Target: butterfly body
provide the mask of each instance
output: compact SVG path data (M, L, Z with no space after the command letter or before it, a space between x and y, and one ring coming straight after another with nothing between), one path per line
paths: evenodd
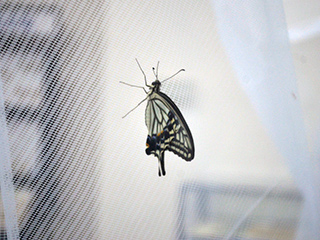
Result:
M185 69L182 69L170 77L160 82L158 79L158 73L159 61L156 70L153 67L153 71L156 79L151 85L147 84L146 76L137 59L136 60L138 65L144 76L145 84L149 88L149 92L146 91L144 87L129 84L122 82L121 83L128 85L132 87L142 88L147 95L147 97L143 100L134 108L123 117L125 117L147 99L147 106L145 112L145 122L148 129L148 134L146 144L146 155L153 155L158 158L159 164L159 176L166 175L164 160L164 152L167 150L172 152L187 161L193 160L195 151L194 144L191 132L183 116L178 108L172 100L165 94L160 91L161 83L172 78Z

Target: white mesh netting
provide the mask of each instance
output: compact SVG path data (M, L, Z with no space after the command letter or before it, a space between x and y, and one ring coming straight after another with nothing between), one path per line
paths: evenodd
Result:
M51 1L31 0L25 1L5 0L0 2L0 176L1 183L0 239L234 239L315 239L319 238L319 168L317 147L319 118L319 85L313 72L305 63L309 60L314 66L319 59L313 55L314 49L303 53L298 50L311 45L293 45L293 58L291 54L282 3L265 3L258 1L148 1ZM159 178L157 158L144 154L147 134L144 117L146 104L142 105L123 119L124 115L145 97L143 90L121 85L119 81L143 86L143 76L134 59L139 60L150 84L154 79L152 69L160 60L159 73L160 80L168 77L183 67L186 71L163 84L161 89L177 104L189 125L195 144L195 159L190 163L169 152L165 153L167 176ZM293 60L298 72L298 89L294 70ZM306 81L303 74L311 74ZM320 41L315 37L310 41Z

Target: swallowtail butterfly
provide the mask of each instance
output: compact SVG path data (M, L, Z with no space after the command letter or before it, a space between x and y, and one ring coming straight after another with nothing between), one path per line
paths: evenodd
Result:
M141 101L138 105L126 114L123 118L139 106L143 102L148 99L145 114L145 122L148 129L148 134L146 144L146 154L148 155L152 154L159 159L159 176L165 175L166 173L165 169L164 156L165 149L170 151L187 161L193 160L195 151L194 144L191 132L185 120L180 111L173 101L165 94L160 91L160 87L162 83L172 78L180 72L186 70L182 69L170 77L160 82L158 78L158 73L159 61L156 69L152 69L156 79L151 85L147 84L146 76L137 59L136 60L138 65L144 76L145 85L149 88L149 92L146 91L144 87L128 84L123 82L119 82L133 87L142 88L147 95L145 99Z

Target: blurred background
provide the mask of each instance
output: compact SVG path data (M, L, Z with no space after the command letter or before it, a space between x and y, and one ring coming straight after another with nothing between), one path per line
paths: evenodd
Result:
M306 148L310 156L295 165L289 161L258 111L255 104L244 90L240 75L223 32L227 19L222 19L221 10L228 11L233 15L240 3L236 1L223 4L219 1L53 1L31 0L25 1L5 0L0 3L0 75L4 100L7 134L9 145L20 239L294 239L303 236L306 220L302 217L306 197L298 178L295 173L302 165L319 167L318 158L320 110L320 73L318 66L320 62L320 2L313 0L285 0L274 5L261 3L249 11L263 15L256 22L258 28L250 32L250 24L239 29L240 37L258 39L265 33L261 19L278 20L270 17L280 4L279 25L270 24L269 35L280 32L284 43L281 48L289 57L280 59L289 63L287 68L275 68L274 73L280 71L294 73L288 81L295 86L289 97L298 101L297 109L301 111L302 126L283 122L278 124L303 133L307 142ZM141 105L124 119L122 117L146 96L142 90L122 85L119 81L144 86L143 76L134 59L139 60L150 84L154 79L152 68L160 61L159 78L163 80L182 68L187 70L163 84L161 90L171 98L181 110L193 135L195 146L195 159L188 163L170 152L165 153L167 176L159 178L157 158L144 154L147 131L144 118L146 104ZM6 239L8 228L5 223L5 206L0 206L0 225L1 239ZM287 136L282 137L290 143L297 140ZM2 190L2 198L6 197L6 192ZM252 72L248 71L246 75L249 79ZM268 72L262 74L269 78Z

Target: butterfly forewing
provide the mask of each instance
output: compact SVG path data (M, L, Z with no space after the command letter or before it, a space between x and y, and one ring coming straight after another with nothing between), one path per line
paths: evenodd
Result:
M151 136L154 134L158 134L162 130L165 128L167 120L168 120L169 108L164 105L159 99L151 99L153 100L149 100L146 108L145 119L148 130L148 134Z

